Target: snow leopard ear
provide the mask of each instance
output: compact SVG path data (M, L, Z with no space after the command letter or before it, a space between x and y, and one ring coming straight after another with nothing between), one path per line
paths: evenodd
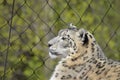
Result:
M76 30L78 28L76 26L71 23L70 22L69 27L68 29L72 30Z
M80 39L83 43L83 45L87 45L89 40L88 39L87 32L86 34L87 31L86 30L82 28L83 29L79 29L79 37Z

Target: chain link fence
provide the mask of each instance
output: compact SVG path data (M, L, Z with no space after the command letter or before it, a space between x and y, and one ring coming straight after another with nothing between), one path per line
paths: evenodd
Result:
M52 60L49 58L48 51L47 43L52 37L56 36L58 31L61 29L68 27L68 23L73 23L75 25L79 28L84 28L88 30L93 33L93 34L108 58L111 58L116 60L120 60L120 6L120 1L118 0L1 0L0 3L0 80L47 80L50 78L51 74L53 71L57 61L56 60Z

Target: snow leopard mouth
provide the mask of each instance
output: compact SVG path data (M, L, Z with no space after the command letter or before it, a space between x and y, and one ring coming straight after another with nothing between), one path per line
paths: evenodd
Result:
M48 51L53 55L60 56L58 55L62 55L57 52L51 51L52 50Z

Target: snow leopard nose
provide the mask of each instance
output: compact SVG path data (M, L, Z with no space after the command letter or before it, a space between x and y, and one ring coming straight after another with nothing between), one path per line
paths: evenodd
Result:
M57 41L58 37L56 37L52 39L48 42L48 47L54 46L52 45L55 44Z
M53 45L49 43L48 42L48 47L51 47Z

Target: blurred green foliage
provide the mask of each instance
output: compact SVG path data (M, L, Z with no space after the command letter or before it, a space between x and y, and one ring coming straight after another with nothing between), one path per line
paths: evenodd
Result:
M68 23L72 23L75 25L79 28L84 28L88 30L93 33L97 41L98 42L108 58L111 58L116 60L120 60L120 31L119 27L120 23L119 21L120 17L120 1L118 0L1 0L0 3L0 56L0 80L48 80L51 75L52 72L57 61L51 60L48 56L48 52L47 43L53 36L57 35L57 32L61 29L68 27ZM5 62L5 59L7 52L8 51L7 61ZM7 62L6 71L4 74L5 68L5 63ZM10 47L8 47L8 41L10 41ZM11 37L9 39L9 35L10 33ZM12 20L12 25L11 23ZM11 28L11 33L10 31Z

